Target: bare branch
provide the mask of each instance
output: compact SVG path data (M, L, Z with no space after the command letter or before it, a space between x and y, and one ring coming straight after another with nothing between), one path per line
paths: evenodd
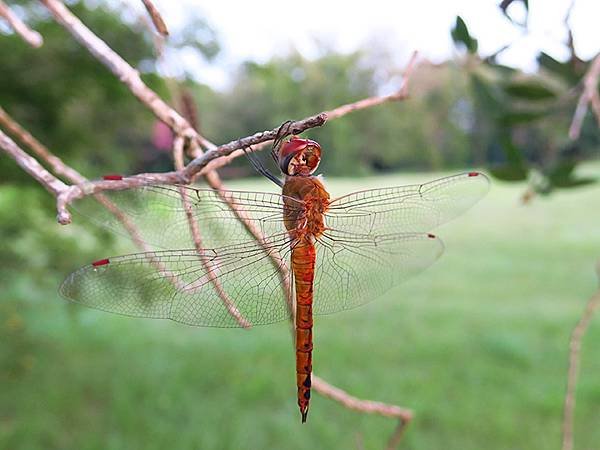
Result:
M199 258L206 272L208 278L229 313L237 322L242 327L248 329L253 325L241 314L235 303L228 295L215 273L209 260L204 254L204 249L206 248L203 244L200 230L197 222L194 217L191 203L183 188L180 188L182 203L186 213L186 218L195 249L197 250ZM176 168L180 170L184 168L184 157L183 153L184 143L184 139L176 136L173 147L173 154Z
M574 421L575 393L579 368L581 343L596 310L600 308L600 290L598 290L589 300L581 317L572 332L570 340L569 363L567 382L567 386L564 403L562 431L563 435L562 450L573 450L573 433ZM600 281L600 261L598 261L597 268L597 274Z
M167 27L158 10L153 4L150 0L141 0L151 18L154 25L158 33L166 38L169 34Z
M20 148L11 138L1 131L0 132L0 147L10 156L16 161L18 165L34 178L51 193L56 196L68 188L66 185L40 165L37 160L29 155Z
M600 98L598 94L598 85L600 74L600 54L598 54L591 63L590 67L584 77L583 82L583 91L579 99L572 121L569 131L569 137L573 140L578 139L580 135L582 126L589 104L591 105L599 126L600 126Z
M330 398L342 404L349 409L367 413L371 413L389 417L397 418L407 422L411 421L414 414L410 410L397 406L369 400L362 400L350 395L346 392L328 383L320 377L313 376L313 386L319 393L325 397Z
M388 440L386 450L393 450L397 448L401 441L403 437L409 422L403 421L404 420L399 420L397 425L394 431Z
M0 16L4 17L13 30L18 34L30 45L35 48L39 48L43 43L43 38L39 32L30 29L14 12L13 13L3 0L0 0Z
M392 101L398 101L406 99L408 95L408 84L417 59L418 52L414 51L405 70L401 86L395 93L385 96L375 96L352 103L340 106L332 110L325 112L329 121L343 116L351 112L383 104L384 103Z
M221 145L207 152L202 156L193 160L188 165L182 173L183 177L190 177L197 173L211 161L219 157L232 154L235 150L247 148L253 145L261 143L275 139L279 133L280 127L273 128L275 129L255 133L255 134ZM327 121L327 116L325 112L320 114L303 119L298 121L290 122L286 127L285 135L292 134L299 134L308 129L321 126Z

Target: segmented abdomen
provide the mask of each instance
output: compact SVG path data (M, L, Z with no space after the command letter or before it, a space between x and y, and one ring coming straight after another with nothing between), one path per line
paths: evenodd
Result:
M292 264L295 280L296 302L296 368L298 399L298 403L302 417L302 422L306 422L311 392L312 353L313 343L312 335L313 321L312 309L313 299L313 287L316 253L315 246L305 237L295 247L292 252Z

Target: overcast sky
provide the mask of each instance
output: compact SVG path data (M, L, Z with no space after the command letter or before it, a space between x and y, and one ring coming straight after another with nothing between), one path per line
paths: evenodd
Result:
M217 30L223 50L217 61L208 66L195 60L191 55L180 55L180 63L188 67L193 67L199 79L208 82L216 87L224 85L231 67L246 59L264 61L274 54L282 54L294 46L308 57L315 56L319 41L325 41L340 51L350 51L373 39L383 42L391 49L397 49L399 59L407 58L414 48L425 57L437 62L452 55L453 47L449 32L457 15L462 16L479 43L482 54L491 54L504 45L515 41L515 44L499 58L502 63L532 70L535 66L535 56L541 49L558 59L564 59L567 54L565 47L566 33L563 21L571 0L529 0L530 8L528 34L524 34L504 17L497 6L500 0L420 0L406 1L374 0L355 2L348 1L306 0L299 2L288 2L273 0L256 0L250 1L216 0L154 0L170 26L179 26L192 14L202 16ZM581 58L590 58L600 51L600 34L598 27L600 4L597 0L576 0L570 21L574 33L576 49ZM524 11L519 1L510 6L517 15Z

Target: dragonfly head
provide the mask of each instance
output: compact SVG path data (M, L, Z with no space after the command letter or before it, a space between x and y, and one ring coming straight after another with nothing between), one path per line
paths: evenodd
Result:
M321 147L317 142L309 139L305 139L295 136L293 136L281 145L278 162L281 170L285 175L294 176L309 176L316 170L320 162L321 156Z

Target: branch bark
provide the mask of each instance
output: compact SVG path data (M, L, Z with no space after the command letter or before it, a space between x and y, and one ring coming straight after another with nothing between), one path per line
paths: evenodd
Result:
M67 186L61 181L49 172L35 159L22 150L11 138L0 130L0 148L15 160L19 166L35 179L47 190L52 194L56 196L67 189Z
M573 140L579 139L583 122L588 109L588 105L590 105L600 127L600 97L598 93L598 86L600 75L600 53L594 59L583 79L583 91L579 99L572 121L569 131L569 137Z
M186 218L194 246L199 256L201 263L205 270L209 280L229 313L242 328L249 329L252 325L240 312L235 303L229 296L223 287L220 281L213 270L209 259L203 256L205 248L198 225L193 215L193 210L188 198L182 188L180 188L182 203L186 213ZM173 146L173 155L176 169L181 170L184 168L184 139L180 137L176 137Z
M34 48L38 48L43 45L43 38L40 33L29 28L6 4L3 0L0 0L0 16L4 17L13 30L26 42Z
M600 288L588 301L582 315L573 330L571 335L569 347L569 365L567 379L567 385L564 403L562 429L563 435L562 450L573 450L573 445L574 413L576 398L575 394L579 369L581 344L584 336L596 311L600 308ZM597 274L600 282L600 261L598 261L597 268Z
M392 101L398 101L406 99L408 96L408 89L409 81L417 61L418 52L414 51L406 67L400 88L392 94L384 96L376 96L368 98L352 103L340 106L332 110L325 112L329 121L343 116L351 112L360 110L376 106Z
M169 34L168 29L163 19L158 10L150 0L142 0L142 1L158 33L166 38Z

